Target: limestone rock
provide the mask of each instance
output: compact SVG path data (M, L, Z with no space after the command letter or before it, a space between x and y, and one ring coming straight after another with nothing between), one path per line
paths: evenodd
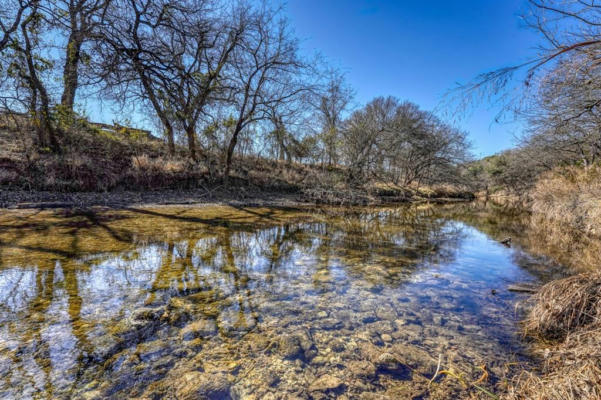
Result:
M330 346L333 352L342 352L344 351L346 347L344 341L340 339L337 338L330 341Z
M383 320L394 321L398 316L396 312L391 306L385 305L387 306L382 306L377 309L376 310L376 315L379 319Z

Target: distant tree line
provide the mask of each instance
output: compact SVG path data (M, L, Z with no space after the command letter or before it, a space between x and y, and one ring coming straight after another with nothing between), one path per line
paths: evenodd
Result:
M5 113L27 113L35 128L37 145L59 154L69 133L69 122L78 118L78 101L85 97L105 101L123 110L144 110L155 120L171 156L185 148L192 162L205 162L227 181L236 157L254 155L290 161L318 163L326 167L342 167L350 183L376 178L405 185L447 181L457 178L457 169L469 156L466 135L413 104L392 98L376 98L361 109L353 107L354 92L345 81L344 74L302 54L297 40L281 10L268 4L236 0L0 0L0 106Z

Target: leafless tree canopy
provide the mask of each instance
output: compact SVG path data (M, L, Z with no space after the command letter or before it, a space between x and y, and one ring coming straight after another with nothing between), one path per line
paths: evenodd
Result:
M599 107L601 103L601 82L599 78L601 54L601 6L595 0L530 0L528 10L524 16L527 26L539 34L541 44L531 60L523 64L504 68L480 75L472 82L459 88L457 92L460 104L464 106L486 95L500 102L503 112L509 112L528 123L518 149L506 152L483 162L487 175L477 174L483 185L501 185L521 193L532 186L540 173L561 165L578 164L588 167L596 163L601 155L601 116ZM523 75L516 75L521 70Z
M444 123L431 113L420 110L414 103L402 102L393 97L378 97L363 108L354 112L346 123L342 133L344 140L344 155L349 166L350 179L356 179L371 175L405 185L424 182L432 183L450 178L455 168L468 159L469 144L465 133L457 130Z
M324 168L343 168L352 182L375 178L389 180L401 184L442 181L454 176L453 169L465 160L468 146L464 135L411 103L403 103L395 98L377 98L363 108L352 112L354 91L345 81L344 74L316 58L310 60L302 54L299 43L281 9L268 4L234 0L0 0L0 81L2 111L6 114L31 117L39 146L60 153L74 122L84 120L78 113L83 100L101 101L125 112L134 109L149 115L156 123L171 155L186 151L192 163L204 163L211 174L215 173L227 181L237 157L259 155L288 161L319 163Z

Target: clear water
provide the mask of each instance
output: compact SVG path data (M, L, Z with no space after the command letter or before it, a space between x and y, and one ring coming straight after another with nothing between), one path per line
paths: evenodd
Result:
M492 398L474 385L499 394L515 366L529 361L527 347L520 336L515 303L526 296L506 290L511 283L537 282L546 262L522 251L517 237L510 249L482 232L496 223L494 215L473 212L464 208L435 206L410 206L385 208L343 210L331 208L286 210L259 208L168 208L78 213L46 212L8 212L0 216L0 398L9 398L357 398ZM443 373L430 383L439 363Z

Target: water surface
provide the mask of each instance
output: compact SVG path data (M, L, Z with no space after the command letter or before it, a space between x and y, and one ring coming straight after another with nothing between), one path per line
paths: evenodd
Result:
M518 333L516 303L525 296L507 291L509 284L543 280L547 261L525 253L518 244L511 249L485 234L496 223L493 215L477 214L463 206L407 206L344 210L332 208L286 210L261 208L169 208L87 212L8 212L0 216L0 398L291 398L438 398L484 396L472 383L498 393L515 365L529 360L527 347ZM441 368L452 372L430 382L440 360Z

